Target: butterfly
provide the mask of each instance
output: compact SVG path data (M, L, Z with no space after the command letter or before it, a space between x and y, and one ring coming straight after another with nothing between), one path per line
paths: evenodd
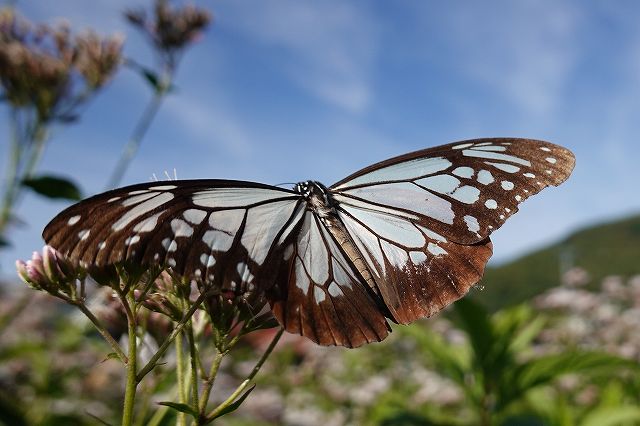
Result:
M435 313L467 293L480 280L493 249L489 236L518 210L518 204L549 185L557 186L568 178L576 161L571 151L551 143L525 139L493 138L463 141L417 151L371 165L328 187L316 181L299 182L291 190L259 183L227 180L181 180L145 183L112 190L77 203L57 215L43 230L44 240L67 257L86 265L102 266L127 263L163 266L186 278L232 292L263 291L277 320L287 331L302 335L319 344L352 347L384 339L390 331L388 321L405 324Z

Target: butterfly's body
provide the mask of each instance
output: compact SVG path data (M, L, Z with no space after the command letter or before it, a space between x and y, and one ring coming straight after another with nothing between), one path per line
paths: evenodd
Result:
M465 294L479 280L492 251L489 235L516 211L519 203L549 185L558 185L570 175L575 159L567 149L546 142L518 139L483 139L455 143L411 153L372 165L329 187L315 181L302 181L289 190L251 182L216 180L155 182L118 189L90 198L64 211L47 226L43 234L47 243L71 258L93 267L122 263L165 266L180 275L224 291L264 291L276 317L289 332L299 333L323 345L358 346L367 342L382 340L388 333L386 318L405 324L434 313Z

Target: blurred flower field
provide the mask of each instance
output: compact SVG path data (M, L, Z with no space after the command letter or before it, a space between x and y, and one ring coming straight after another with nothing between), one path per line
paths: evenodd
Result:
M470 294L435 317L406 326L396 325L387 340L355 349L321 347L304 338L281 333L263 294L222 292L214 294L159 270L135 271L105 268L107 275L89 280L87 271L60 258L55 250L47 248L27 262L17 262L18 273L29 288L16 277L0 283L0 426L120 424L125 405L131 409L130 425L183 425L187 424L325 426L357 425L610 426L640 425L640 270L633 264L634 276L625 272L592 279L588 270L575 266L564 271L557 287L541 282L546 290L523 303L486 307L478 300L491 281L480 283ZM91 31L76 34L70 25L32 24L18 14L19 4L0 11L0 76L9 124L6 165L0 209L0 251L11 244L11 230L23 223L16 213L24 196L71 200L83 198L80 186L70 177L42 173L40 161L60 128L78 124L86 108L125 67L139 76L150 97L122 148L122 153L106 184L108 188L119 185L167 96L180 96L174 85L176 73L191 44L197 43L213 19L209 12L193 5L154 0L150 8L124 11L123 18L145 39L151 52L152 66L124 55L125 40L118 36L102 37ZM556 263L543 265L552 276L560 259L552 259ZM136 396L126 401L125 388ZM520 277L534 274L522 267Z

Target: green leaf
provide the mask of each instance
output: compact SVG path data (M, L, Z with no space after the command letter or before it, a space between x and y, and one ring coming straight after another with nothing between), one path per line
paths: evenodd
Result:
M619 405L616 407L610 407L594 410L584 417L582 422L582 426L613 426L640 422L640 408L635 406L623 406Z
M46 197L54 199L60 199L79 200L82 198L81 193L77 186L71 181L62 177L46 175L24 179L22 185L31 189L35 192Z
M234 411L240 407L240 406L256 386L255 384L250 388L239 398L234 402L230 404L223 409L215 416L209 420L211 421L222 416L230 413Z
M199 415L197 411L187 404L167 401L162 401L164 402L158 402L159 405L162 405L167 406L176 410L183 413L189 414L196 419L197 419Z
M472 387L467 383L467 373L471 370L468 353L464 348L445 342L440 335L418 324L397 330L402 334L413 338L417 344L420 351L430 358L440 373L445 375L454 381L463 389L467 390Z
M488 357L495 339L494 332L488 312L478 303L473 301L469 298L465 298L457 301L454 305L455 310L459 320L459 324L467 334L469 338L477 360L482 364L488 361Z
M515 380L512 384L514 392L518 391L525 391L534 387L550 383L562 375L570 373L601 374L618 374L624 368L638 371L640 366L632 361L606 353L578 351L569 351L561 353L549 355L533 360L522 366L515 376Z

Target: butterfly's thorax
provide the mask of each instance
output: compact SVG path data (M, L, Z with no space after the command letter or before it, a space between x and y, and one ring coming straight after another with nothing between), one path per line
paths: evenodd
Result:
M309 209L315 213L332 235L340 246L355 265L359 274L372 290L377 291L377 287L373 278L362 257L362 255L350 237L344 225L339 218L335 206L335 202L332 197L331 193L322 183L315 181L307 181L298 183L294 187L294 191L298 192L306 199Z

